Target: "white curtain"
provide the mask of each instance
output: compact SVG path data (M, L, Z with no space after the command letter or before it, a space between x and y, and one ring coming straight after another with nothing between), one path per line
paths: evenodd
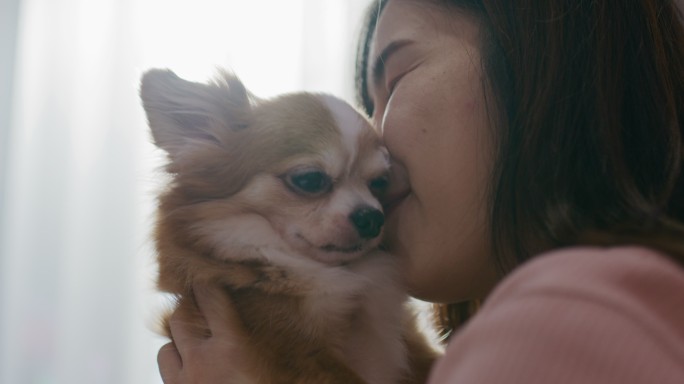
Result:
M363 11L368 0L0 0L0 384L160 383L156 365L156 351L164 341L150 330L161 300L153 288L155 265L149 236L160 156L152 147L137 92L141 72L150 67L169 67L185 78L201 81L209 78L218 66L233 69L253 92L262 97L303 89L334 93L351 101L354 41Z

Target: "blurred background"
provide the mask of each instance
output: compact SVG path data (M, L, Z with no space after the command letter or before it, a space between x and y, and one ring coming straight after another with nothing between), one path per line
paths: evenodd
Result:
M234 70L257 96L267 97L294 90L328 91L352 102L353 55L362 13L370 0L0 0L0 384L138 384L161 383L156 366L156 351L166 341L151 331L156 314L165 300L154 291L155 263L149 234L154 215L154 193L159 189L161 154L153 148L138 97L138 81L144 69L164 66L191 80L203 81L212 76L218 66Z

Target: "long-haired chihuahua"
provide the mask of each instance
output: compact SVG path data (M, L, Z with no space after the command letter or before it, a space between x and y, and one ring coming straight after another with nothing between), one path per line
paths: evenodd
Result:
M196 326L203 327L192 293L194 284L214 286L230 297L251 345L257 353L241 368L235 382L258 383L374 383L423 382L435 354L416 329L406 305L407 296L401 282L398 260L379 249L384 217L378 198L388 186L389 155L366 118L342 100L326 94L294 93L261 100L250 93L236 76L224 71L211 83L197 83L183 80L170 71L154 69L143 74L141 96L155 145L167 153L170 183L159 198L155 237L159 267L158 288L177 297L176 311L188 311L186 318L198 318Z

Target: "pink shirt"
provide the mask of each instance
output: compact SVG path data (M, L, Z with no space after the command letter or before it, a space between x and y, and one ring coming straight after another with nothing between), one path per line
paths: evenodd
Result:
M556 251L537 258L522 266L499 284L481 310L466 327L453 337L444 356L434 368L429 383L496 384L575 383L630 384L635 383L684 384L684 269L660 254L640 247L615 248L575 248Z

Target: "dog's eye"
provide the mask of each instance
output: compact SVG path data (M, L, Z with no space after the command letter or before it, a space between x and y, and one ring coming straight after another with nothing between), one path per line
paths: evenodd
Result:
M312 171L309 171L292 174L287 177L287 184L296 192L302 192L306 194L315 195L327 192L332 187L332 181L330 177L323 172L316 170Z
M369 188L373 194L377 196L383 194L387 189L389 185L389 178L386 176L381 176L370 181L368 185Z

